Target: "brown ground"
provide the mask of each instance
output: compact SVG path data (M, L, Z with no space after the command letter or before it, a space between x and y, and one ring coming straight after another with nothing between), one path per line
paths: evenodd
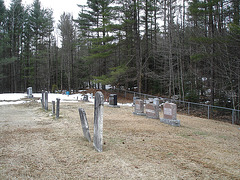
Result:
M130 107L112 108L104 106L104 129L103 134L104 142L103 153L98 153L93 149L93 145L84 139L78 112L78 107L84 108L87 114L91 136L93 135L93 105L84 102L72 103L61 103L60 119L57 120L49 115L52 112L46 112L41 109L41 103L32 102L31 103L22 105L16 105L0 106L0 134L1 138L0 143L0 179L240 179L240 126L230 124L217 121L182 115L178 115L178 118L181 122L181 127L172 127L168 125L160 123L160 121L155 119L149 119L131 114L134 108Z

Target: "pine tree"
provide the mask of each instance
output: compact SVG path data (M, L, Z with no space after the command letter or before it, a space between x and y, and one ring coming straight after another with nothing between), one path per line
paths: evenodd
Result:
M63 13L60 18L60 21L59 28L61 32L62 42L62 46L61 50L62 50L61 54L63 69L65 72L64 74L66 75L68 84L68 89L70 92L72 85L71 83L73 79L73 73L74 59L75 43L75 30L72 18L73 17L69 14L67 14Z
M87 1L89 11L80 14L79 21L79 25L82 30L85 28L84 23L91 25L83 31L81 35L88 35L88 40L90 41L90 45L89 54L86 58L88 62L91 62L92 68L96 71L91 75L95 75L95 78L102 76L107 74L108 72L109 63L111 63L110 58L113 52L113 48L116 47L115 43L117 30L118 26L114 24L114 16L113 9L111 6L112 0L98 0L100 1L92 0ZM85 34L87 30L89 33Z
M33 80L33 87L35 91L40 90L40 88L50 88L49 86L48 79L49 73L46 74L45 71L46 69L41 67L47 67L47 71L49 72L49 68L48 61L49 57L48 56L48 52L47 48L49 48L48 43L50 46L49 37L50 35L53 30L53 22L52 13L49 9L45 9L41 8L41 5L39 0L35 0L32 5L31 11L30 14L30 25L32 32L33 36L31 40L33 48L33 59L32 57L33 65L33 72L32 76Z

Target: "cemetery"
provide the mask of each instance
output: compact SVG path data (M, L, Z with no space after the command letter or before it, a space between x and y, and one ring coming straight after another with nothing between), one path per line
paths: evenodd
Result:
M121 1L99 0L59 1L29 0L0 0L0 149L0 180L31 180L100 179L127 180L131 179L150 180L227 179L240 180L240 29L240 0L197 0L151 1L129 0Z
M106 102L107 97L106 93L96 92L89 94L88 101L84 101L85 95L72 96L51 94L45 92L31 95L39 100L31 98L27 103L0 106L0 113L5 115L1 120L1 144L1 177L8 179L102 179L240 179L240 173L240 130L238 125L202 118L190 116L178 113L176 106L172 103L159 104L158 99L152 99L145 101L135 97L135 106L122 103L117 103L120 108L112 108L109 104L117 105L116 102Z

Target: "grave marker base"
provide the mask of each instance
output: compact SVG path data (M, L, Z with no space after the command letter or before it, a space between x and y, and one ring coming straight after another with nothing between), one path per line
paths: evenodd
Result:
M120 106L118 105L108 105L108 107L116 108L120 108Z
M171 126L180 127L180 120L164 119L160 119L160 122L171 125Z
M142 116L146 116L146 113L134 112L133 113L133 114Z

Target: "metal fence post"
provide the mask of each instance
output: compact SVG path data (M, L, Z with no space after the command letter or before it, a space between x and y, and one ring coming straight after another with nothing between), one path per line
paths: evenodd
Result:
M188 115L190 112L190 103L188 101Z
M232 124L234 124L234 110L232 110Z

